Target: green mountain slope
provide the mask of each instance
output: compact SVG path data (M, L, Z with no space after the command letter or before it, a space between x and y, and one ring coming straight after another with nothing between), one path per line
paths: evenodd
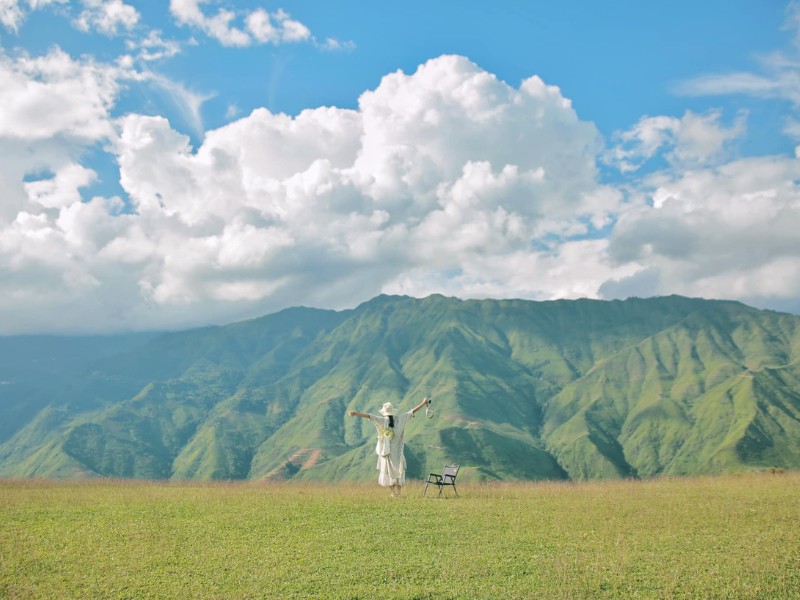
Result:
M61 375L59 391L28 381L0 411L29 412L12 426L0 447L0 476L97 476L192 479L374 479L374 428L363 420L344 416L351 409L374 412L386 400L407 411L427 394L434 398L435 418L416 417L407 429L409 475L420 478L447 462L462 463L464 479L582 479L728 472L767 467L800 468L800 317L754 309L738 303L672 297L618 301L465 301L437 296L420 299L381 296L347 312L293 309L251 321L126 341L117 354L102 352ZM13 338L0 345L13 350Z

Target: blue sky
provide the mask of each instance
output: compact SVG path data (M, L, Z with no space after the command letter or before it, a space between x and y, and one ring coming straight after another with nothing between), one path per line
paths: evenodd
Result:
M332 38L344 44L342 51L322 51L312 43L253 44L245 48L224 46L189 26L180 26L170 14L168 3L130 3L141 15L131 34L115 36L72 28L64 13L69 4L28 12L17 33L6 32L2 39L6 53L22 49L39 54L57 45L74 56L87 53L110 61L129 51L124 42L154 29L162 32L162 38L181 44L180 54L152 65L154 70L209 98L203 110L204 127L217 127L229 121L228 106L235 106L242 114L258 107L291 114L319 106L356 107L359 94L378 85L382 76L399 69L410 73L427 60L443 54L462 54L513 86L534 74L561 88L584 119L594 121L605 134L627 128L645 114L679 114L690 108L701 110L718 106L752 108L753 101L739 98L688 98L671 90L679 83L707 73L726 73L757 68L758 57L789 45L794 32L784 27L786 6L780 2L755 2L748 0L693 2L682 0L665 7L633 0L598 3L579 0L556 2L445 2L412 2L393 5L357 1L318 3L209 2L200 5L210 15L224 6L244 13L261 7L271 12L282 8L309 28L320 41ZM160 99L140 94L132 93L119 110L153 111L163 115L176 109ZM788 145L774 135L758 141L765 152ZM782 113L775 107L757 107L766 120ZM175 112L176 127L183 116ZM148 107L148 100L163 106Z
M379 293L444 294L461 297L616 298L673 294L736 299L762 307L800 312L800 168L795 152L800 136L798 5L738 0L658 4L629 1L367 3L180 0L158 3L123 0L0 0L0 148L8 158L0 168L0 283L0 333L88 332L187 327L243 319L299 304L339 309L353 306Z

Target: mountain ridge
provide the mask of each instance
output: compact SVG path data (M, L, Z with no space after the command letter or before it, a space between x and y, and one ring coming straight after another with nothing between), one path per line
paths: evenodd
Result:
M3 413L20 416L0 442L0 476L90 477L95 476L191 479L372 479L372 426L344 416L349 409L374 411L386 400L406 410L431 393L437 417L411 421L407 447L410 477L422 477L448 461L463 464L464 479L582 479L735 472L752 468L800 468L800 317L753 308L734 301L693 299L679 296L621 300L463 300L437 295L421 298L381 295L350 310L336 311L297 307L240 323L126 339L119 353L108 352L108 340L78 368L71 361L72 376L36 383L30 372L0 393ZM13 340L0 340L0 351L13 352ZM29 400L38 410L21 410Z

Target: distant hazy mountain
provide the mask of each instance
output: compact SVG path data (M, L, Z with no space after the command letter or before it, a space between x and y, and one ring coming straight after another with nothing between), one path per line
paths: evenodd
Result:
M430 393L436 417L427 420L421 412L407 427L407 453L410 475L419 478L449 462L461 463L464 479L577 479L718 473L765 467L800 468L800 317L750 308L739 303L670 297L619 301L465 301L437 296L421 299L379 296L353 310L338 312L299 308L232 325L156 335L66 338L44 337L0 337L0 476L237 479L374 479L374 428L363 420L344 416L348 409L375 412L387 400L406 411Z

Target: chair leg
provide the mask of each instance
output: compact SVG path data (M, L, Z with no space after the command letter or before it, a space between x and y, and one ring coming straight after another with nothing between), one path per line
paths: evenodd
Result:
M426 497L427 490L429 483L430 482L426 482L423 493L423 496Z
M455 484L453 484L453 487L456 497L458 497L458 494Z
M440 484L439 487L439 492L437 497L440 498L441 498L444 487L444 486Z

